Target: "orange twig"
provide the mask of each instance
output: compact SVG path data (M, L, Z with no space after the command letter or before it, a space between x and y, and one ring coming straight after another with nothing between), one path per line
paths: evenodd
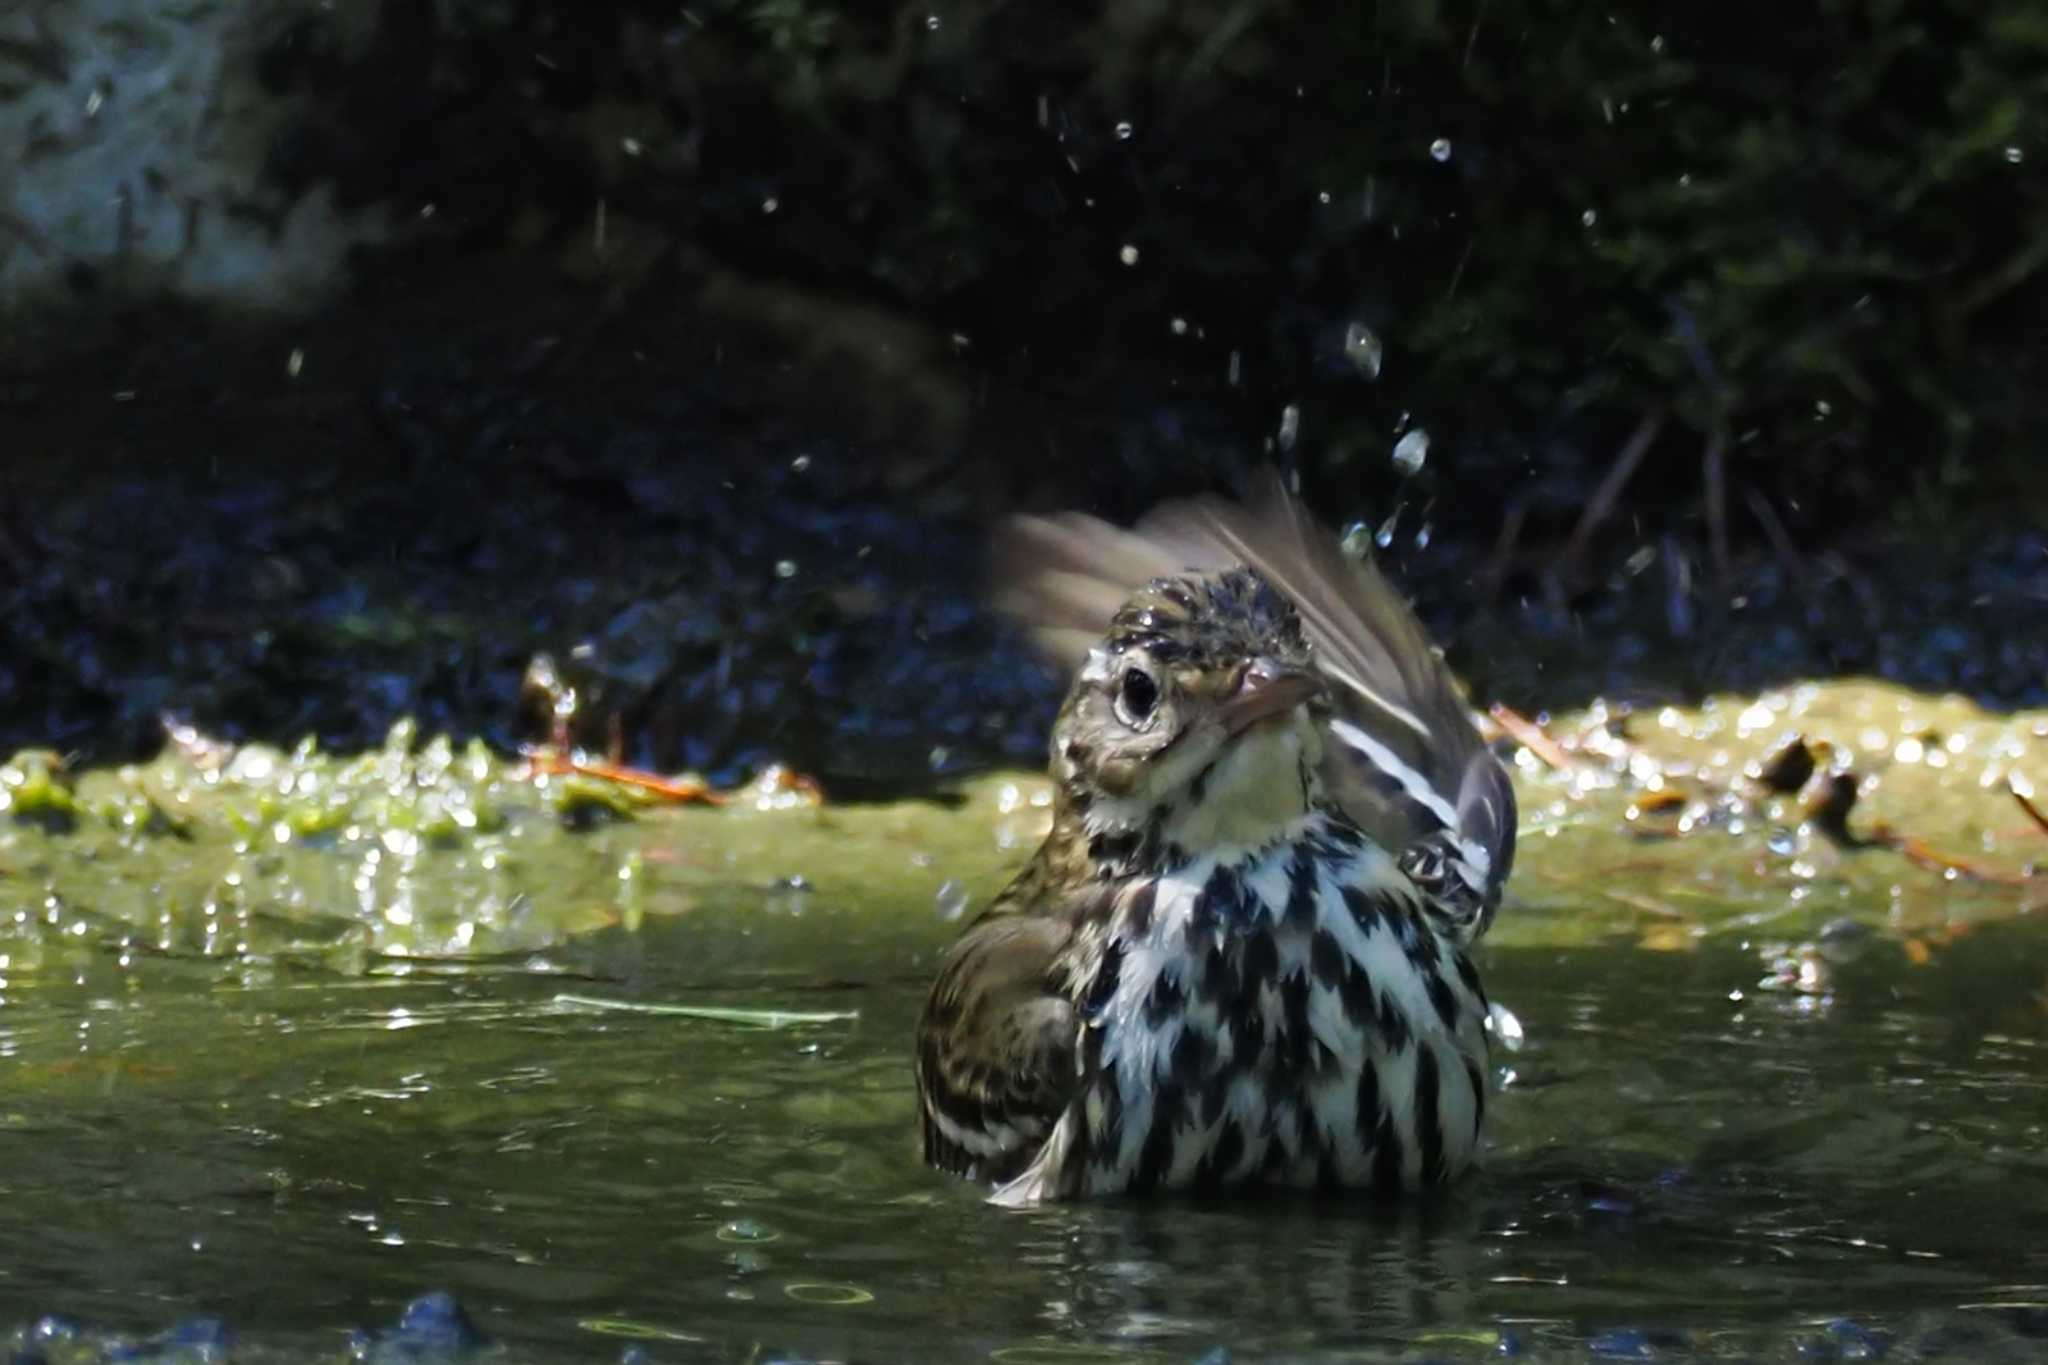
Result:
M1513 740L1529 750L1548 766L1559 771L1571 771L1576 765L1575 760L1536 724L1503 703L1495 702L1489 706L1487 714Z
M609 762L585 759L553 747L537 747L525 751L530 766L535 773L573 774L633 787L681 803L698 802L722 806L728 799L712 790L701 778L671 779L652 772Z
M1932 870L1948 872L1977 881L2001 885L2025 885L2028 878L1993 871L1939 851L1917 837L1897 833L1888 826L1879 825L1865 842L1885 847L1898 852L1916 865Z
M2034 824L2044 835L2048 835L2048 816L2030 800L2008 776L2007 783L2009 792Z

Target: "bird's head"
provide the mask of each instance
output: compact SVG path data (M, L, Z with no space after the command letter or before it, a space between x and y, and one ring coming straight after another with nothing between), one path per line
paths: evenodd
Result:
M1314 714L1325 705L1325 692L1294 606L1253 569L1155 579L1123 605L1077 675L1054 729L1051 750L1058 818L1087 841L1094 862L1118 865L1181 859L1268 843L1319 800L1320 733Z

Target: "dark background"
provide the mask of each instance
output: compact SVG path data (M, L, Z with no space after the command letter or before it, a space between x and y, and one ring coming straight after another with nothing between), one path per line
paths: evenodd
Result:
M345 20L310 4L252 18L228 68L265 120L229 217L246 225L313 211L387 226L350 250L326 286L256 308L204 297L122 257L42 239L52 285L15 293L0 358L0 747L43 743L105 760L152 750L165 711L231 735L363 744L402 714L508 745L522 734L517 684L532 653L551 650L584 688L586 735L618 734L631 758L731 776L781 756L854 794L994 760L1035 762L1057 686L976 603L987 525L1011 509L1080 506L1124 517L1171 493L1232 486L1259 462L1288 464L1334 528L1363 524L1479 692L1537 710L1605 692L1644 698L1854 671L2015 705L2048 701L2048 477L2043 477L2048 11L2031 0L1843 0L1804 7L1450 3L843 6L797 0L696 3L390 3ZM48 25L0 40L0 102L75 72L82 51ZM1394 451L1414 431L1429 438L1419 467Z

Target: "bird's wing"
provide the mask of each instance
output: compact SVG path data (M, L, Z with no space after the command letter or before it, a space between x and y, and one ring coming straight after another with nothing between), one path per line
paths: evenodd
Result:
M1175 575L1195 565L1179 557L1176 549L1084 513L1069 513L1048 517L1018 516L1005 523L995 539L989 596L997 607L1027 626L1043 655L1069 676L1080 668L1090 649L1101 641L1114 614L1132 594L1157 577Z
M1073 936L1070 922L1061 917L1005 911L999 907L969 927L951 949L930 994L920 1025L916 1063L924 1154L929 1164L987 1181L1011 1179L1041 1147L1077 1088L1077 1014L1058 978L1058 959Z
M1414 614L1374 565L1351 558L1272 472L1244 504L1207 496L1165 503L1127 532L1085 514L1016 519L998 545L997 604L1029 624L1042 647L1062 665L1077 665L1126 596L1155 576L1245 565L1258 571L1295 604L1335 699L1324 777L1334 800L1385 846L1409 855L1419 881L1438 876L1453 904L1469 906L1468 922L1451 926L1467 939L1485 930L1512 862L1517 813L1509 778L1480 738L1444 664Z

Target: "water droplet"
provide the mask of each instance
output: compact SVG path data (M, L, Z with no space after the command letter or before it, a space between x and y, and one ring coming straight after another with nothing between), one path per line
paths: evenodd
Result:
M1115 126L1115 134L1118 140L1127 141L1132 138L1134 131L1133 125L1127 121L1120 121Z
M1376 380L1381 372L1383 358L1383 345L1375 333L1363 323L1354 321L1347 325L1343 344L1344 356L1367 381Z
M1815 421L1826 420L1832 413L1831 403L1824 399L1816 400L1814 407Z
M1373 536L1375 545L1383 549L1390 547L1394 539L1402 509L1397 507Z
M771 196L762 201L761 210L764 215L774 214L779 207L779 199Z
M772 913L800 916L808 909L812 887L807 878L801 874L792 874L777 879L766 888L764 908Z
M941 26L941 19L939 15L934 14L928 16L925 22L928 31L938 31Z
M762 1243L778 1240L781 1234L755 1219L742 1217L731 1220L720 1227L715 1234L717 1240L725 1242Z
M1665 42L1664 38L1660 35L1654 35L1650 41L1649 47L1653 53L1660 53L1664 50Z
M1417 550L1424 550L1428 548L1433 537L1433 528L1431 524L1425 522L1415 533L1414 543Z
M1185 335L1189 326L1184 318L1175 317L1170 320L1170 331L1177 336Z
M1364 560L1370 557L1373 539L1372 527L1364 521L1354 521L1347 526L1341 541L1341 549L1347 556L1356 560Z
M1139 260L1139 251L1136 245L1127 243L1122 246L1119 252L1119 260L1127 267L1136 265Z
M938 918L944 922L955 922L964 914L969 902L968 891L958 879L948 879L938 889L935 896L935 908Z
M1452 144L1448 139L1439 137L1432 142L1429 149L1431 158L1440 163L1445 163L1450 159L1452 152Z
M777 577L785 580L793 578L798 573L798 566L794 560L784 559L776 563L774 571Z
M1508 1051L1519 1051L1523 1045L1525 1037L1523 1026L1515 1014L1502 1004L1495 1002L1490 1005L1487 1027Z
M1298 405L1288 403L1283 409L1277 435L1278 447L1282 453L1290 452L1294 447L1299 433L1300 411Z
M1596 225L1598 218L1596 210L1589 208L1582 212L1580 220L1583 226L1590 228Z
M790 463L791 471L798 474L803 474L811 468L812 458L809 454L799 454L792 459Z
M1234 388L1241 383L1241 353L1233 349L1230 355L1227 367L1227 383Z
M1401 437L1394 447L1391 461L1403 476L1411 476L1419 471L1426 461L1430 445L1430 437L1425 429L1417 427Z
M2010 164L2021 164L2024 159L2024 152L2022 148L2016 145L2009 145L2004 150L2004 158Z
M1772 853L1781 856L1789 856L1797 852L1799 847L1797 835L1792 831L1780 827L1773 830L1767 841L1767 846Z
M1329 205L1332 201L1332 196L1327 190L1318 192L1318 202L1323 205Z

